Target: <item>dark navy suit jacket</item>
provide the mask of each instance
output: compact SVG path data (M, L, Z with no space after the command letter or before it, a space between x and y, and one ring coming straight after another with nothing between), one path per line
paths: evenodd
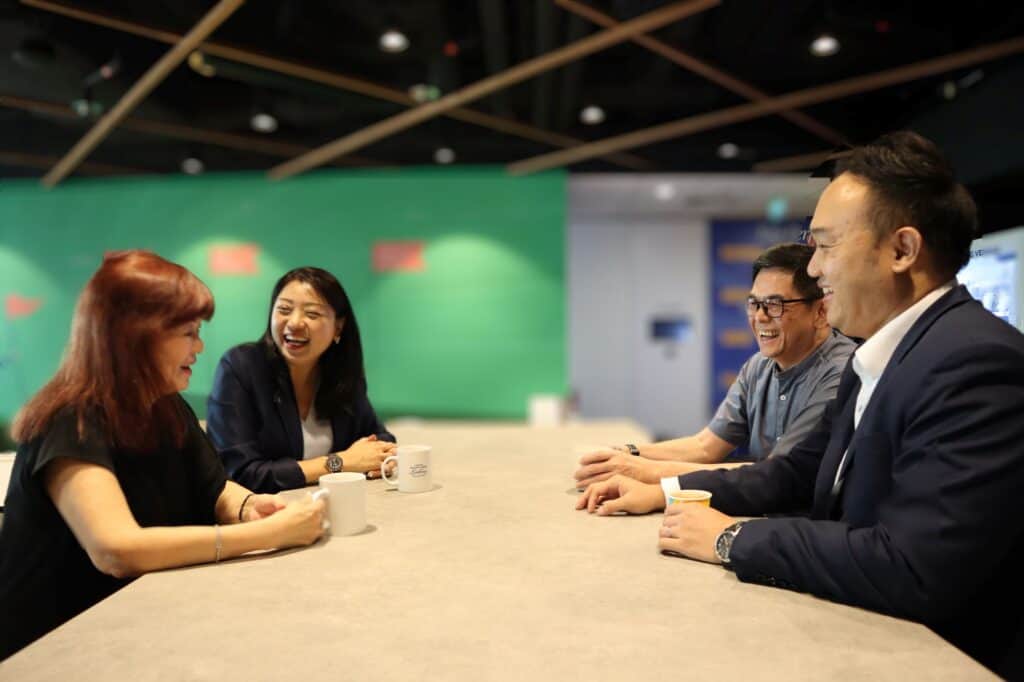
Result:
M304 455L301 423L293 388L283 360L269 353L261 343L247 343L232 348L221 359L217 368L207 410L207 432L219 452L229 477L253 491L271 493L307 485L298 463ZM346 449L358 439L375 433L380 440L396 441L379 420L366 395L362 393L356 401L330 420L333 432L332 453Z
M810 511L809 518L770 518L746 523L731 549L731 563L741 580L777 585L925 623L1003 677L1024 678L1024 335L983 309L963 287L956 287L931 306L905 335L883 373L854 434L853 413L860 382L848 363L836 396L816 429L787 455L731 471L701 472L679 477L682 487L711 490L715 508L733 516ZM838 488L833 486L842 455L849 446Z

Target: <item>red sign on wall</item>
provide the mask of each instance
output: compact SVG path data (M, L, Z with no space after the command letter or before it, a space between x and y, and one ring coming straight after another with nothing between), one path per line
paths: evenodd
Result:
M427 269L423 255L424 245L422 241L380 241L373 244L372 253L372 267L375 272L420 272Z
M42 299L23 297L17 294L12 293L7 295L5 301L5 312L7 319L13 319L30 316L38 310L42 304Z
M258 274L259 270L257 258L261 250L259 244L243 244L235 245L212 246L209 251L209 268L212 275L253 275Z

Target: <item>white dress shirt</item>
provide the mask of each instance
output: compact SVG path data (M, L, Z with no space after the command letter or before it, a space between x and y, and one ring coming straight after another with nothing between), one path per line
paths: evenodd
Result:
M929 293L887 323L868 339L855 351L852 362L852 367L861 383L856 399L854 417L854 434L859 426L861 416L868 405L878 382L896 349L912 326L936 301L955 287L957 283L954 279ZM848 452L844 452L836 473L833 485L837 484Z

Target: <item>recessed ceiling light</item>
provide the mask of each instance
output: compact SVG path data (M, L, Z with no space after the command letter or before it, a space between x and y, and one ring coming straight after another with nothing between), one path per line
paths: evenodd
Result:
M379 46L381 50L390 53L400 53L405 51L409 46L409 40L404 34L394 29L390 29L381 34L379 41Z
M205 171L205 164L199 158L193 157L186 157L181 163L181 170L188 175L198 175Z
M580 121L587 125L596 125L602 123L605 119L605 112L600 106L590 105L583 108L580 113Z
M839 41L833 36L829 34L822 34L813 40L809 47L810 51L814 56L823 57L834 55L839 51L840 47Z
M271 133L277 130L278 126L278 120L273 116L265 112L257 112L251 117L250 122L251 128L255 131L263 133Z
M739 157L740 149L735 143L723 143L718 148L717 153L720 158L725 159L733 159Z
M453 163L456 157L455 153L450 147L440 147L434 151L434 159L436 163L444 165Z
M656 184L653 191L655 198L661 201L667 201L672 199L676 193L675 187L671 184L666 182Z

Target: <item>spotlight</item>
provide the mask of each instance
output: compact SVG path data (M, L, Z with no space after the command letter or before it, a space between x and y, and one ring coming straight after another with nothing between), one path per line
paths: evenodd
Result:
M439 88L433 85L420 83L414 85L409 88L408 93L416 102L421 103L438 100L441 94Z
M405 51L409 46L409 40L404 34L394 29L390 29L381 34L379 41L379 46L382 51L390 53L400 53Z
M738 157L740 153L739 147L733 143L723 143L718 148L717 153L720 158L725 159L734 159Z
M203 173L205 169L205 164L199 158L190 156L182 160L181 167L182 172L189 175L197 175Z
M434 151L434 159L437 164L447 165L453 163L456 157L455 153L450 147L440 147Z
M250 120L251 128L255 131L268 134L277 130L278 126L278 122L276 118L270 114L262 111L253 114Z
M580 113L580 121L587 125L597 125L601 123L605 120L605 112L600 106L590 105L582 109Z
M659 183L655 186L653 191L655 198L661 201L669 201L675 196L676 192L675 188L672 184L665 182Z
M205 56L201 51L197 50L191 52L187 60L189 67L201 75L208 78L212 77L216 74L216 70L213 65L206 61Z
M809 49L814 56L821 57L825 57L834 55L839 51L840 47L839 41L833 36L829 34L822 34L811 42Z

